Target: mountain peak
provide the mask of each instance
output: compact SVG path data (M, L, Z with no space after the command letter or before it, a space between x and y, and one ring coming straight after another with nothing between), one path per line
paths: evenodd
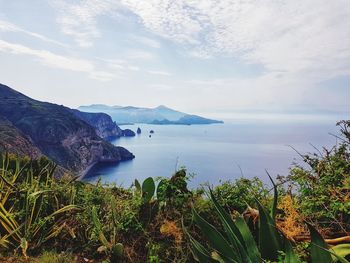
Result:
M164 105L160 105L154 109L165 109L169 110L170 108Z

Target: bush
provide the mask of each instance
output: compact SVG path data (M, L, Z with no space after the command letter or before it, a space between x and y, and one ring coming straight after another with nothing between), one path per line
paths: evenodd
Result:
M297 190L296 195L299 205L299 209L306 218L324 227L328 227L345 232L349 231L350 221L350 135L349 130L350 121L342 121L337 124L341 130L340 144L335 146L329 150L324 148L322 152L303 155L303 159L309 167L305 168L301 166L296 166L291 169L290 174L287 179L290 187L294 186Z

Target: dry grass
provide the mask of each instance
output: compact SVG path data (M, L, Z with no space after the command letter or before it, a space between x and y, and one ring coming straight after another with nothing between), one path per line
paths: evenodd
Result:
M177 226L175 221L173 221L165 220L163 224L161 225L160 230L161 234L165 235L166 236L170 236L174 238L176 244L181 244L181 243L183 239L182 229Z
M283 218L282 219L277 221L277 225L285 235L287 238L294 241L297 236L303 235L306 231L305 227L303 223L303 218L300 214L295 206L295 204L292 196L290 195L286 195L284 196L283 196L280 203L278 207L279 209L283 210L284 214Z

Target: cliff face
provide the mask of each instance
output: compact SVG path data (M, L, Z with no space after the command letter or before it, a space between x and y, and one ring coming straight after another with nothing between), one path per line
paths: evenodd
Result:
M92 113L82 112L78 110L72 110L73 114L87 123L94 127L97 135L102 138L107 139L111 139L121 137L123 134L123 132L118 125L114 122L110 116L104 113Z
M130 152L120 147L115 147L101 138L109 135L104 128L107 128L103 120L98 126L102 129L96 129L85 121L75 115L72 110L66 107L44 102L37 101L17 92L6 86L0 84L0 114L12 123L14 127L27 136L40 151L61 166L76 173L83 173L88 167L97 162L102 161L117 162L134 158ZM101 137L97 134L96 130L100 133Z
M40 150L35 146L30 138L24 134L19 130L9 121L5 117L0 116L0 151L5 151L9 153L13 153L21 157L29 156L31 158L35 159L39 158L42 154Z

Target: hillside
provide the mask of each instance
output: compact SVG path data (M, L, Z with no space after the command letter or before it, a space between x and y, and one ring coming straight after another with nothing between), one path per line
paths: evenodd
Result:
M111 116L113 120L120 124L125 123L137 123L160 124L181 124L185 125L198 124L203 124L222 123L222 121L215 120L202 117L196 115L192 115L178 111L172 109L162 105L155 108L148 108L128 106L127 107L115 106L110 106L99 104L96 104L88 106L82 106L78 109L85 112L102 112L107 114Z
M106 141L99 136L112 135L116 130L106 133L106 130L101 125L101 130L88 124L88 118L85 113L79 117L69 108L55 104L37 101L26 96L4 85L0 84L0 115L7 119L19 131L27 136L40 151L61 166L77 173L84 173L86 169L95 163L100 161L117 162L134 158L130 152L121 147L116 147ZM11 132L13 138L19 138L15 133Z
M0 152L7 151L13 153L21 157L27 156L31 158L37 158L42 155L41 151L35 146L29 137L28 137L19 130L9 121L5 117L0 116Z

